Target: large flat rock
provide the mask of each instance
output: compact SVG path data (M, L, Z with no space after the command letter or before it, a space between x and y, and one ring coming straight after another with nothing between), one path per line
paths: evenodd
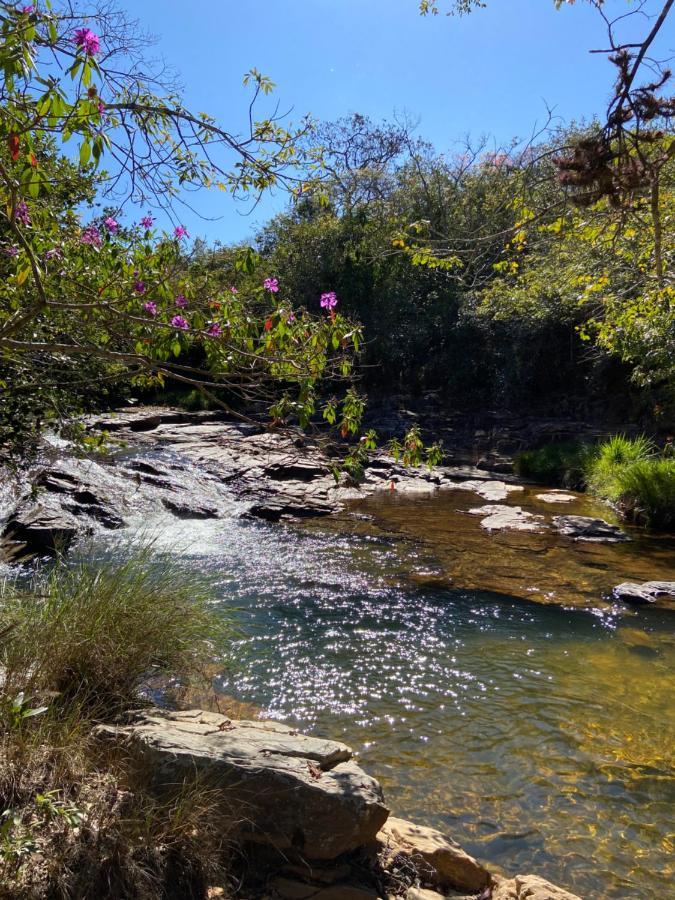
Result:
M309 859L331 859L373 840L389 815L379 784L352 761L352 751L344 744L300 734L280 723L228 719L223 715L197 710L175 712L153 709L134 714L129 724L98 726L96 736L122 743L148 764L157 789L174 786L198 774L209 786L222 792L223 813L236 823L242 838L271 843L278 850L293 849Z

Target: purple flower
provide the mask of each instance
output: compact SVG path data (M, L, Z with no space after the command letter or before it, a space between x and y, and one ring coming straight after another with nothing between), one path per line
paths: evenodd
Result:
M189 304L187 299L184 295L180 294L175 297L175 305L180 308L185 308Z
M288 316L287 319L287 323L292 323L296 321L296 317L293 311L291 311Z
M175 328L181 330L189 330L189 324L185 318L180 315L175 315L171 320L171 325Z
M140 224L143 228L147 230L151 229L154 223L155 219L149 214L140 220Z
M97 109L100 116L104 115L105 111L105 105L103 101L99 99L97 106Z
M264 289L272 293L277 293L279 290L279 283L277 278L266 278L263 283Z
M325 309L332 310L336 307L338 303L338 299L336 293L333 291L322 293L320 300L320 306Z
M27 204L23 201L19 201L16 205L14 215L15 220L25 226L29 226L31 221Z
M177 239L181 239L189 236L187 230L184 226L180 225L174 229L174 237Z
M4 248L4 253L11 258L15 258L19 255L19 251L18 247L14 246L9 246Z
M153 301L148 301L143 304L143 308L147 313L153 317L157 315L157 304Z
M102 239L99 231L97 227L93 225L88 225L82 232L80 238L81 243L91 245L97 247L101 247L102 243Z
M21 12L26 15L31 15L34 11L34 6L32 5L27 5L22 8Z
M62 259L62 252L59 247L55 247L50 249L45 252L44 256L46 260L57 259Z
M133 284L133 288L136 293L141 295L145 293L147 288L145 282L139 279L136 279Z
M108 216L104 221L104 225L107 230L110 234L116 234L119 229L119 224L112 216Z
M215 322L211 323L207 331L208 334L213 337L219 337L222 333L222 329L219 323Z
M88 56L95 56L100 50L100 41L98 36L88 28L83 28L75 31L73 39L78 49L82 51Z

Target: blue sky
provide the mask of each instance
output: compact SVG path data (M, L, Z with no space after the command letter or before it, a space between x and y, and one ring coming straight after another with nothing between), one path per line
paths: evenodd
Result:
M603 26L596 14L583 3L556 12L552 0L488 0L488 7L463 18L418 16L415 0L194 0L144 0L127 8L159 40L155 51L175 67L183 83L188 106L211 113L233 131L242 128L247 96L240 83L244 72L255 66L273 79L281 108L298 118L307 112L320 119L333 119L357 111L378 120L402 112L419 121L418 133L441 150L449 150L461 136L491 134L498 143L529 135L537 124L545 120L547 103L563 121L602 114L611 87L612 68L603 56L589 54L588 48L604 46ZM192 235L225 242L247 238L270 214L284 207L284 196L269 198L252 214L218 191L193 197L196 208L214 220L206 222L188 211L182 215ZM608 0L608 7L625 12L626 0ZM664 43L675 46L675 33L671 22Z

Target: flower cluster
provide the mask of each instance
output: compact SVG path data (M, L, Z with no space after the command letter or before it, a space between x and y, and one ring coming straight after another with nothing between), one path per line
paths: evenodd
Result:
M98 36L88 28L83 28L75 31L73 40L79 50L83 51L86 55L92 57L98 54L100 50L100 40Z
M211 337L217 337L222 334L222 330L221 326L216 322L214 322L209 325L207 332Z
M14 220L25 226L30 225L31 221L27 204L21 200L16 205L14 213Z
M119 229L119 224L112 216L108 216L104 221L104 225L108 232L113 235L117 233Z
M182 294L178 294L175 299L175 305L180 308L184 308L188 306L188 301L186 297Z
M143 308L147 313L153 317L157 315L157 304L153 301L147 301L143 306Z
M147 288L145 282L139 279L136 279L133 284L133 288L136 293L141 295L145 293Z
M277 293L279 290L279 284L278 279L274 278L266 278L263 283L263 288L271 293Z
M190 326L187 320L183 316L179 315L175 315L171 320L171 326L179 330L188 330Z
M338 299L336 294L333 290L329 292L325 292L321 295L320 302L320 306L325 309L332 310L336 307L338 303Z
M88 225L82 232L80 238L81 243L97 247L102 247L102 240L101 235L97 227L93 225Z
M185 237L189 236L187 229L184 226L180 225L174 229L174 237L179 240Z
M143 228L147 230L151 229L155 221L154 217L148 214L140 220L140 224Z

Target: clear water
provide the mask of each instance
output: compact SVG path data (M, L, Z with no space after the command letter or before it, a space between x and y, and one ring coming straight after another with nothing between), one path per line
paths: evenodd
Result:
M181 554L187 566L213 573L221 606L232 614L240 633L216 683L223 692L258 705L267 715L348 742L360 755L361 763L381 780L390 806L398 814L444 829L479 859L507 872L536 872L588 898L666 898L673 878L672 812L675 807L673 692L675 685L674 612L652 609L626 614L601 601L603 587L650 567L652 578L664 578L675 562L675 543L641 541L625 546L590 548L535 535L487 536L476 519L461 512L476 498L454 493L412 499L380 497L339 518L298 526L272 525L233 517L213 522L180 522L166 514L144 524L145 532L158 535L158 550ZM526 596L569 602L570 608L525 601Z

